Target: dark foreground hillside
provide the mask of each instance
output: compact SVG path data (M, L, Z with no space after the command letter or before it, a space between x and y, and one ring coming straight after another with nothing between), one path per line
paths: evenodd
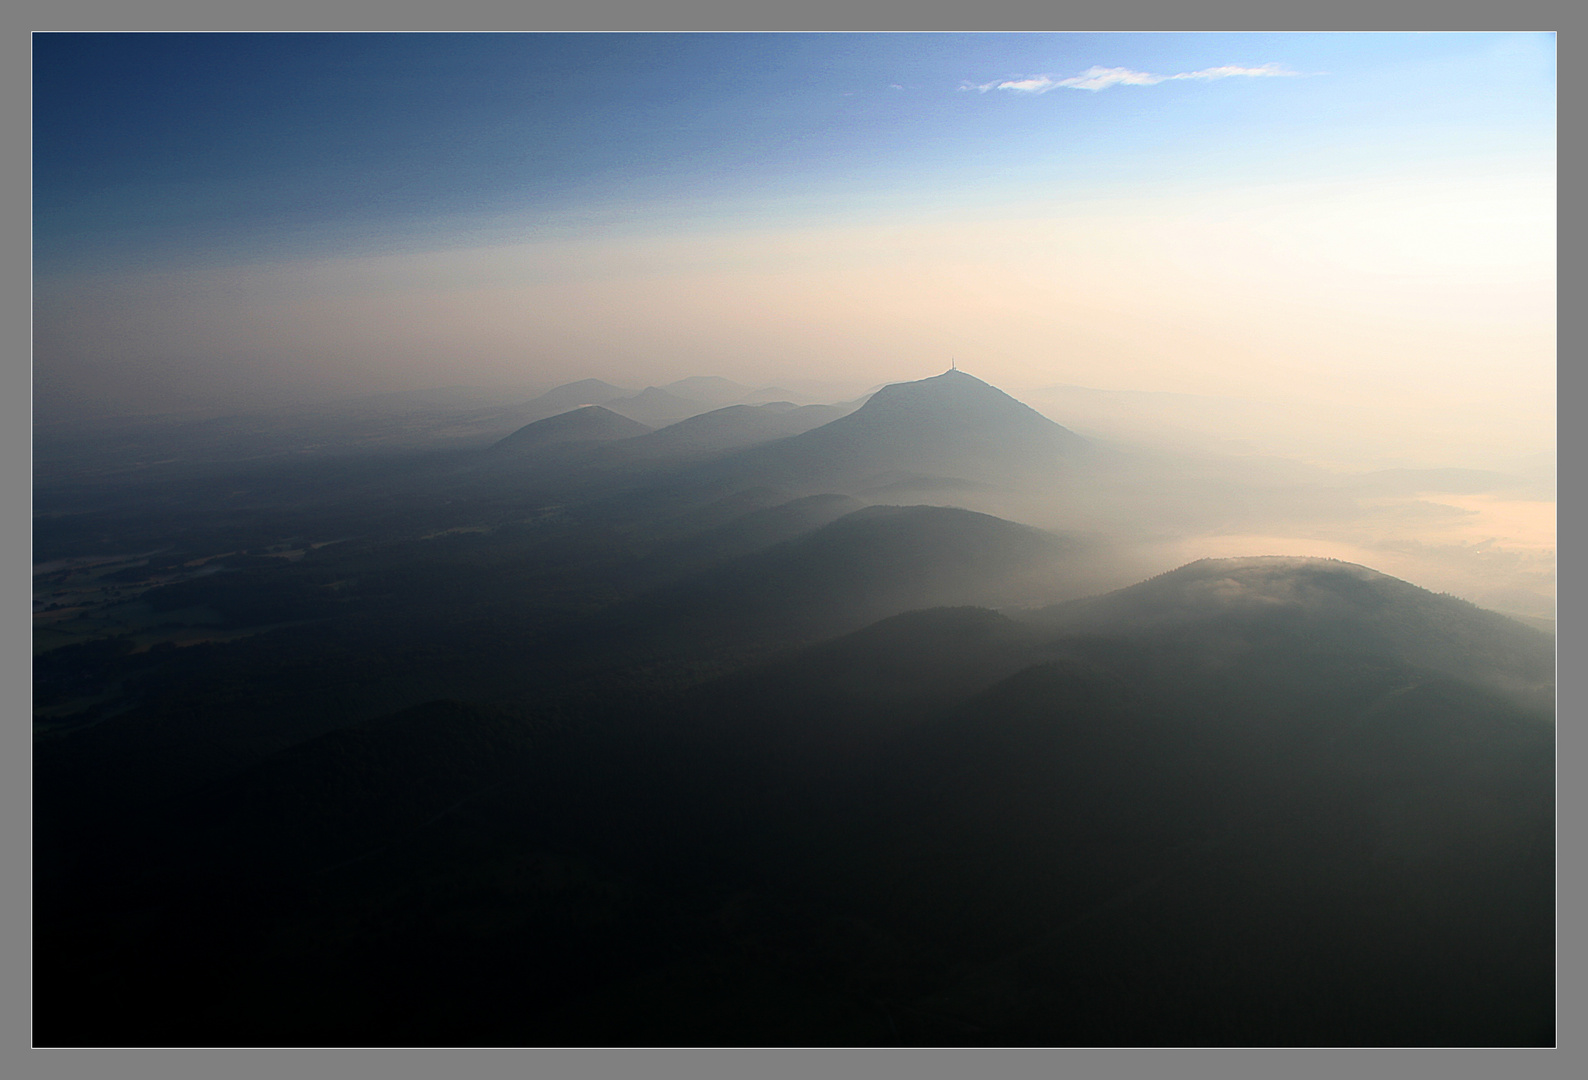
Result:
M442 700L317 734L161 798L121 800L67 783L69 754L49 774L69 828L42 830L38 863L35 1042L47 1045L1552 1045L1555 1036L1552 649L1547 637L1362 568L1319 560L1202 562L1130 590L1018 620L974 606L907 612L792 653L734 658L720 677L659 684L600 675L587 693L554 695L555 662L532 669L549 692L495 705ZM646 610L726 636L768 623L781 579L850 596L856 585L818 556L831 546L856 566L898 514L861 515L611 610L617 626ZM929 580L981 552L1051 558L1053 539L953 517L912 563ZM729 618L723 596L761 595L752 617ZM935 595L905 575L888 586L896 597Z
M1503 617L1352 564L1313 559L1204 560L1126 588L1105 537L1049 533L964 508L971 495L1010 488L1113 500L1107 453L981 381L953 371L837 408L748 403L745 389L699 379L636 393L589 381L466 416L424 414L466 442L360 455L301 453L244 440L222 461L197 444L172 463L157 439L36 492L34 723L35 1041L42 1045L1550 1045L1554 1038L1554 660L1550 638ZM348 427L315 421L291 437L382 440L387 413ZM1151 489L1186 506L1207 501L1159 476ZM955 505L868 506L874 498Z

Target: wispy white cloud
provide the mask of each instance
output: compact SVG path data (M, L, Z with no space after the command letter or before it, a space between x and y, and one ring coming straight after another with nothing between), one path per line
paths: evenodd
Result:
M1151 85L1163 81L1165 77L1120 67L1108 68L1095 66L1078 76L1056 81L1053 86L1094 91L1101 90L1118 84L1133 85Z
M1253 67L1234 65L1224 65L1187 73L1182 73L1168 76L1169 79L1193 79L1212 80L1236 76L1255 77L1293 76L1300 74L1285 68L1276 62Z
M1092 67L1078 75L1062 78L1047 74L992 81L983 84L965 83L960 88L985 93L991 90L1001 90L1024 94L1040 94L1059 88L1098 91L1117 85L1153 85L1167 81L1190 80L1214 80L1233 77L1259 77L1292 76L1299 74L1275 62L1257 66L1223 65L1194 71L1163 75L1137 71L1122 67Z

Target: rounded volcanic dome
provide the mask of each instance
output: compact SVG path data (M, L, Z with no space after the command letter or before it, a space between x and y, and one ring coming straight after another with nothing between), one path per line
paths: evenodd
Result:
M652 428L598 405L586 405L524 426L494 444L490 449L499 452L525 451L541 447L569 443L603 442L636 437L650 432Z
M1015 438L1040 433L1040 437L1053 437L1079 445L1080 438L1000 389L958 369L951 369L937 376L917 381L889 384L878 391L848 419L855 424L875 423L923 425L944 430L993 428Z

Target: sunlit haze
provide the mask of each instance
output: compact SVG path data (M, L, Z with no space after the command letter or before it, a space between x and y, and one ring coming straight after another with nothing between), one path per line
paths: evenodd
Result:
M1530 475L1530 495L1442 500L1447 518L1419 541L1552 550L1554 410L1554 39L1548 34L1410 34L984 35L43 35L36 39L36 417L46 424L125 414L218 415L422 387L477 386L523 397L581 377L638 387L707 374L832 402L958 365L1086 435L1288 458L1338 470L1460 467Z
M43 1046L1556 1046L1556 42L1554 34L47 34L33 36L32 800L34 1041Z

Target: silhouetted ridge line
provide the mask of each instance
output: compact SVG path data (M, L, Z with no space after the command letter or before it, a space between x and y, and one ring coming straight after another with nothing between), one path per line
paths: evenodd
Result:
M768 483L803 490L842 490L860 494L879 492L897 484L913 490L1019 485L1052 479L1086 452L1087 441L995 387L961 371L953 370L928 379L883 386L851 414L783 441L737 454L706 475L715 481Z
M514 452L567 443L605 442L636 437L650 433L653 428L597 405L590 405L528 424L492 445L487 452Z

